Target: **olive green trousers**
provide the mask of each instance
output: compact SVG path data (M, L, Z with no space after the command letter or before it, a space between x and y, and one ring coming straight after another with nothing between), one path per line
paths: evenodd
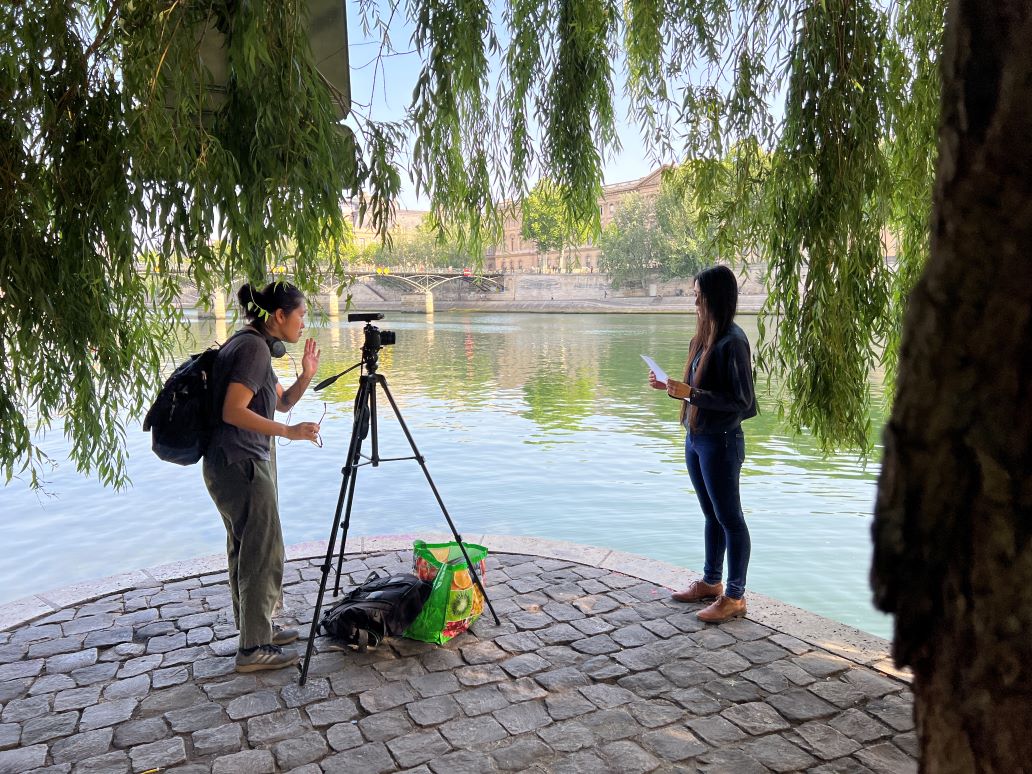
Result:
M227 533L228 570L235 622L239 630L239 648L248 648L271 643L273 631L272 617L281 595L284 558L284 546L278 510L276 477L274 462L250 459L230 464L225 463L222 453L216 452L204 458L203 475L207 489L222 517Z

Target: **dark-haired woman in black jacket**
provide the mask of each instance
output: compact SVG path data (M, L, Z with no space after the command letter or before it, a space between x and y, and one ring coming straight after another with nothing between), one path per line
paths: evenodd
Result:
M666 390L671 397L683 400L680 418L687 431L685 447L686 465L705 518L704 538L705 557L703 578L672 597L683 602L714 601L696 615L707 623L720 623L746 614L745 587L751 548L750 536L741 505L739 481L746 448L740 422L757 414L749 343L742 329L733 322L737 307L738 287L734 273L723 265L700 271L695 280L698 326L690 346L683 382L670 379L663 384L650 372L650 386ZM728 565L727 588L722 582L725 553Z

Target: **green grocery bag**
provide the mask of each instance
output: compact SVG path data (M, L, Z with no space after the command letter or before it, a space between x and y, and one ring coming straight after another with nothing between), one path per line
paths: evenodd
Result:
M405 631L404 636L413 639L442 644L464 631L481 615L484 605L484 596L475 584L459 545L455 542L429 544L417 539L413 548L413 573L421 579L432 583L432 590L419 616ZM466 542L464 546L479 578L483 584L487 547Z

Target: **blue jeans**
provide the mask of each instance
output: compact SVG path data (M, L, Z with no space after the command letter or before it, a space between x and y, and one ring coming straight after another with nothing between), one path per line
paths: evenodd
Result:
M727 552L728 574L725 595L738 600L744 595L751 548L750 536L741 505L739 486L740 473L745 453L744 434L740 428L729 432L703 435L688 433L685 444L686 465L705 518L704 539L705 548L704 583L715 584L722 580L724 556Z

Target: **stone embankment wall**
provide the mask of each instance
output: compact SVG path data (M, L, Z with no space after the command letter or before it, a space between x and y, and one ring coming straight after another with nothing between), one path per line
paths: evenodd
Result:
M503 285L502 289L482 289L461 277L434 288L431 310L617 313L694 313L693 280L687 279L651 283L648 288L613 288L607 274L527 274L504 274L498 278ZM349 288L352 310L408 311L427 313L426 296L389 277L368 277ZM740 270L740 311L748 314L758 312L766 297L762 279L762 266ZM211 310L204 309L192 287L185 287L180 301L187 307L197 307L202 315L234 313L232 295L223 299L223 308L216 302ZM335 295L327 294L314 299L316 305L333 317L336 313ZM339 301L340 312L344 309L346 296Z

